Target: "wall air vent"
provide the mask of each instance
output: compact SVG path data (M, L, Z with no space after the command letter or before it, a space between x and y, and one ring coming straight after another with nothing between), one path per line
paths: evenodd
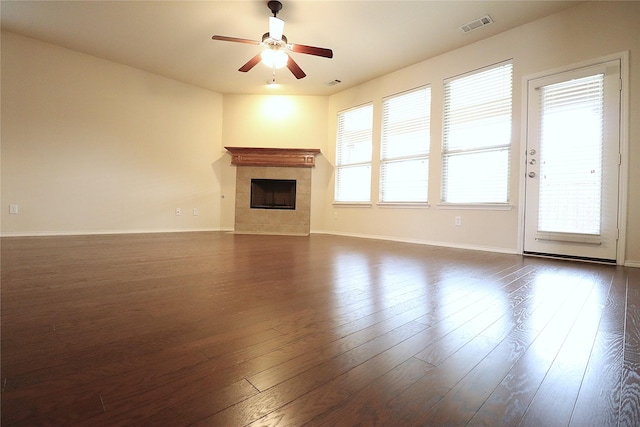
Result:
M341 80L335 79L325 83L326 86L334 86L341 83Z
M482 17L474 20L463 25L459 27L462 32L467 33L469 32L490 24L494 22L488 14Z

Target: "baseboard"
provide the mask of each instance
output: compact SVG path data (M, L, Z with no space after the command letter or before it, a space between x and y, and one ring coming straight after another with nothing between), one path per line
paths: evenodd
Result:
M353 233L349 233L326 231L312 230L310 234L322 234L369 239L391 241L396 242L417 244L422 245L442 247L490 252L509 254L519 254L518 250L506 248L491 247L474 245L458 244L447 242L431 241L416 239L410 239L387 236L373 235Z
M103 235L138 234L165 233L213 232L229 232L239 234L245 234L234 232L233 227L222 227L218 228L176 229L154 229L120 230L80 231L49 231L27 232L6 232L0 233L0 238L11 237L32 237L65 236ZM386 236L352 233L336 232L320 230L311 230L309 234L321 234L388 241L442 247L509 254L521 254L517 251L512 249L462 244L456 244L448 242L431 241L416 239L409 239ZM640 261L628 260L623 263L624 267L640 268Z
M72 236L95 235L110 235L133 234L171 233L203 232L226 231L233 231L233 228L195 228L193 229L145 229L123 230L100 230L60 231L47 231L25 232L6 232L0 233L0 237L38 237L61 236Z

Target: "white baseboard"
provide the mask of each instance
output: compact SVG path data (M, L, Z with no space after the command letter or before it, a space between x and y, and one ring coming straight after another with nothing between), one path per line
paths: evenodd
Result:
M233 228L197 228L193 229L144 229L122 230L85 230L63 231L45 231L23 232L6 232L0 233L0 237L37 237L60 236L72 236L95 235L109 235L132 234L172 233L191 232L201 232L224 231L233 231Z
M218 228L176 229L146 229L124 230L75 231L47 231L25 232L6 232L0 233L0 238L9 237L32 237L65 236L102 235L137 234L166 233L211 232L229 232L234 233L233 227L221 227ZM521 254L514 249L462 244L458 244L447 242L431 241L416 239L399 238L395 237L354 233L335 232L320 230L311 230L309 234L321 234L389 241L441 247L482 251L509 254ZM630 260L626 260L623 265L626 267L636 268L640 268L640 261Z
M520 255L521 253L514 249L482 246L461 244L457 244L448 242L430 241L415 239L407 239L384 236L373 235L353 233L335 232L319 230L311 230L311 234L323 234L340 236L361 238L381 240L425 245L452 248L474 250L499 253L512 254ZM626 267L640 268L640 261L630 260L626 260L623 265Z
M489 252L509 254L520 254L515 249L492 247L462 244L458 244L447 242L431 241L416 239L399 238L395 237L352 233L334 232L326 231L312 230L310 234L323 234L370 239L381 240L424 245L442 247L461 249L474 250Z

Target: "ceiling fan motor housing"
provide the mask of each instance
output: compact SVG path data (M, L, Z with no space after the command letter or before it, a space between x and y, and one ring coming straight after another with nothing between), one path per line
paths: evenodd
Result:
M287 39L285 35L283 34L280 42L276 40L271 38L269 32L263 34L262 38L262 42L266 44L278 44L278 45L282 44L283 48L287 43Z

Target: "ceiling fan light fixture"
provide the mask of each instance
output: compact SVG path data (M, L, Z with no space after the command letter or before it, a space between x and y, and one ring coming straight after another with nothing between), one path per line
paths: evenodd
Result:
M270 68L274 68L278 69L283 67L287 65L288 59L288 55L281 49L268 48L263 51L261 55L262 63L266 65Z

